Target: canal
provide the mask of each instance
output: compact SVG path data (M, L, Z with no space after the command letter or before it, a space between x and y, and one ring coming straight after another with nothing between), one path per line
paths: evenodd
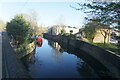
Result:
M64 44L60 44L60 45L56 42L50 41L46 39L43 39L43 43L41 47L36 47L36 50L32 53L26 56L21 59L27 70L32 78L94 78L106 76L107 77L110 75L106 74L110 72L100 63L96 60L91 57L82 51L78 51L72 48L70 48L68 49L69 46L65 46Z

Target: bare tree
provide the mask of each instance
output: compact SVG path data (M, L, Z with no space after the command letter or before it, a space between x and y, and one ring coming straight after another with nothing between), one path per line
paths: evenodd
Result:
M108 37L109 39L110 33L110 29L100 29L100 31L104 38L104 44L106 44L106 38Z
M40 29L37 22L38 20L38 14L34 11L33 11L28 15L29 14L24 14L24 15L26 19L30 24L31 30L31 31L34 33L30 35L34 35L35 36L39 34Z

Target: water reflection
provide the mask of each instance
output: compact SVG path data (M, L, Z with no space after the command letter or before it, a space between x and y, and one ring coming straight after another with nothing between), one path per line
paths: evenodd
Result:
M110 77L112 78L113 76L109 70L101 63L96 59L92 57L92 56L85 52L74 47L70 46L65 46L68 44L64 45L66 44L60 42L59 44L63 49L63 50L68 52L69 54L73 54L80 58L81 59L82 58L85 62L84 67L80 68L80 66L77 67L78 70L81 75L82 73L82 76L86 76L89 75L85 73L89 73L94 74L94 76L98 77L99 76L101 78L109 78L107 77L111 78ZM78 64L81 64L81 62L78 62ZM91 66L88 66L89 65Z
M25 65L26 69L29 70L28 67L29 69L29 64L35 64L35 58L36 48L38 48L42 47L42 44L41 44L38 46L37 44L34 50L30 53L21 59L22 60L24 65Z
M52 50L53 56L53 57L57 62L61 62L60 61L62 57L62 53L60 52L59 52L61 48L61 47L57 42L49 41L48 39L48 45L49 45L55 50Z
M88 78L101 77L100 73L98 72L102 71L106 71L107 69L98 62L96 61L98 60L93 59L85 53L82 51L77 50L77 49L70 46L66 46L65 44L61 43L59 43L51 41L44 39L43 38L43 43L42 47L38 48L38 46L34 52L26 56L21 59L26 67L26 68L31 76L31 77L36 78ZM36 51L36 54L35 52Z
M51 47L58 48L59 45L59 49L56 49L60 51L58 52L65 52L65 51L69 53L69 54L73 54L80 58L81 60L79 60L78 59L77 65L77 69L80 74L82 74L82 76L86 77L90 76L88 77L94 77L91 75L89 75L85 73L94 74L94 76L98 77L98 76L102 78L109 77L113 77L110 72L106 67L101 64L103 63L101 63L97 60L88 54L81 50L79 50L76 48L71 46L67 46L67 44L59 43L51 41L49 41L49 43L56 44L57 44L56 47L54 45L50 45L53 46ZM93 67L94 69L95 70L92 69ZM83 60L82 59L83 59L85 60L84 61ZM85 61L87 61L85 62L83 62ZM82 66L81 64L82 62Z
M60 51L61 47L57 42L55 42L48 40L48 45L52 46L54 48L59 51Z
M23 63L24 64L26 69L29 71L29 64L34 64L35 62L35 48L33 51L21 59Z
M77 71L79 72L79 75L81 76L81 78L90 78L90 77L96 77L97 79L98 75L95 73L95 71L86 63L82 59L78 57L79 59L78 58L76 64ZM55 52L56 56L55 57L56 59L61 59L59 57L61 57L62 54L60 54L66 51L70 53L74 53L75 52L75 49L74 48L72 48L69 46L69 47L66 46L66 47L64 47L64 49L60 46L60 43L54 42L54 41L50 41L49 39L48 42L49 45L56 49L55 50L57 50L57 53ZM69 49L69 51L68 50ZM54 52L53 52L54 53ZM82 76L81 75L82 75Z

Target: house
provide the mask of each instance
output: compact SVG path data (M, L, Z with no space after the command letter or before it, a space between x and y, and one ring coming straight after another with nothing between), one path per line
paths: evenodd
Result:
M106 34L106 37L105 42L108 43L110 42L111 30L112 29L97 29L96 32L96 34L93 40L94 43L104 43L104 37Z
M94 43L104 43L104 36L106 36L105 42L107 43L111 42L110 41L112 30L110 29L96 29L96 34L93 40ZM80 39L81 40L89 42L88 41L86 38L84 31L84 29L79 29L79 32L75 34L76 38Z
M57 35L61 33L61 31L64 27L64 25L55 25L51 26L48 30L48 33L52 35Z
M70 33L71 30L73 35L74 34L75 34L79 32L79 28L69 26L65 26L67 27L64 27L64 31L65 29L66 33Z
M72 31L72 34L78 33L79 31L79 29L75 27L68 26L62 25L53 25L52 27L48 29L48 33L52 35L57 35L61 34L61 31L64 30L66 34L67 33L71 33L69 32Z

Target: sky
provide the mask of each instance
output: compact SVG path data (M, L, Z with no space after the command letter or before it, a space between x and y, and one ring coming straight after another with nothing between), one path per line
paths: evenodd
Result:
M50 1L44 0L45 1L31 0L26 0L22 1L24 0L17 1L13 0L10 1L6 0L5 0L0 2L0 19L6 22L6 21L10 21L16 14L24 13L25 14L29 14L33 13L36 16L38 24L41 25L45 26L46 27L61 23L69 26L82 27L82 26L84 22L84 18L86 15L83 11L79 11L74 9L69 6L71 5L77 7L79 7L76 2L82 3L86 1L84 0L73 0L75 1L70 0L66 1L68 0L55 1L55 0Z

